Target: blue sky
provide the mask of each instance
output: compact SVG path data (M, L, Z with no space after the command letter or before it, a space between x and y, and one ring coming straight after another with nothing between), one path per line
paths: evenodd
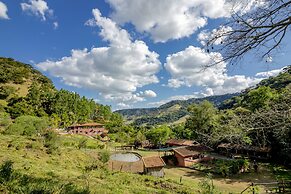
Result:
M255 56L248 56L239 64L233 66L223 63L200 72L201 66L209 64L212 57L224 57L216 52L207 53L203 48L202 35L207 36L213 29L218 28L231 16L230 5L227 1L221 0L216 1L208 0L195 1L189 0L94 0L13 0L0 0L0 56L13 58L19 61L31 64L52 79L58 89L63 88L94 99L100 103L111 105L113 109L157 106L170 100L223 94L237 92L258 83L262 78L278 73L281 68L289 64L291 46L287 44L291 39L290 34L287 34L280 50L273 56L271 61L267 62ZM251 4L256 1L247 1Z

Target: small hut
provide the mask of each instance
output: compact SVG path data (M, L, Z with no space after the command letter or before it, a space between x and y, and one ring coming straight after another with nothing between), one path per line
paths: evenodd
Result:
M144 163L144 173L152 176L159 177L164 177L164 169L163 169L166 164L160 156L151 156L153 157L148 157L142 158Z
M208 161L214 159L211 157L206 155L208 152L213 151L210 147L202 145L198 144L200 145L190 146L186 146L173 149L174 153L175 158L176 157L178 164L178 166L185 167L189 167L196 163L198 163L204 161Z

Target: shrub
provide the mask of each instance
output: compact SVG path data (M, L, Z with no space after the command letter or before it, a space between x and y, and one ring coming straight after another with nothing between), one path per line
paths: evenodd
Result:
M110 154L109 151L105 150L101 150L103 151L100 151L99 155L100 159L101 162L105 164L106 163L108 162L110 158Z
M10 86L0 86L0 99L6 99L8 96L12 94L16 91L14 87Z
M6 161L1 165L0 170L0 183L6 182L10 180L13 172L13 162L9 160Z
M211 173L207 174L205 178L200 182L199 183L199 189L200 187L199 193L204 194L216 194L220 193L215 187L213 183L212 175L210 174Z
M44 147L48 148L47 149L47 153L50 154L54 153L55 152L58 150L58 137L57 133L51 130L48 130L44 132L42 136L44 137Z
M215 161L214 166L215 166L213 170L212 171L217 174L220 174L224 176L228 176L230 175L239 173L239 171L243 168L247 168L249 164L247 160L243 159L233 160L223 160L219 159Z
M3 129L5 130L12 122L12 121L8 113L3 112L2 113L0 109L0 133L2 128Z
M87 146L87 143L88 139L86 138L81 138L78 143L78 147L79 149L84 148L88 147Z
M31 136L35 135L44 131L44 129L48 128L49 124L48 119L44 118L37 117L31 116L21 116L17 118L16 118L14 123L8 127L5 133L10 134L20 135Z

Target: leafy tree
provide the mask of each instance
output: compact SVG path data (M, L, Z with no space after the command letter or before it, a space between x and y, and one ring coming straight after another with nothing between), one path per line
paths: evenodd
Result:
M3 128L5 129L7 127L12 123L12 121L9 114L5 112L0 112L0 129Z
M0 86L0 99L5 99L9 96L13 94L14 94L15 90L16 91L14 87L10 86Z
M191 137L198 141L199 142L204 143L208 143L213 132L218 128L219 124L218 110L211 103L207 101L203 101L202 103L198 104L194 104L190 106L189 106L188 110L190 114L190 116L186 121L185 125L185 129L190 130L192 133Z
M140 144L144 141L146 140L146 136L145 135L142 131L138 131L136 134L135 141L135 143Z
M163 144L171 137L172 133L171 129L167 126L166 125L162 125L162 126L157 127L150 130L146 132L146 136L154 145L158 146Z
M250 91L246 96L243 102L242 103L246 105L250 110L254 111L259 109L260 108L268 108L271 101L275 99L276 99L276 95L274 91L269 87L265 86L262 86L258 88Z
M192 135L192 131L190 129L186 128L185 129L185 124L177 124L179 125L175 125L171 127L172 130L176 138L181 139L191 139Z
M21 97L19 98L13 98L8 101L8 104L6 109L9 114L10 114L12 118L16 118L23 115L34 115L33 109L29 104L25 98Z

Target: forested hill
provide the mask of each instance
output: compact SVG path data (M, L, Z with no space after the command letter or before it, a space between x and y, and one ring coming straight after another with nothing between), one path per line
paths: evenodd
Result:
M286 67L285 67L281 73L279 75L271 77L268 78L263 80L254 87L250 88L247 89L241 92L240 95L235 96L225 101L220 107L222 109L230 109L235 108L241 106L248 107L255 110L257 105L250 101L254 100L252 96L256 95L254 94L259 94L258 100L257 98L256 101L265 100L272 97L268 96L271 92L274 92L283 93L281 92L289 88L290 88L291 80L291 65Z
M23 116L40 117L50 121L52 127L65 127L74 123L95 122L101 122L106 123L107 121L122 122L122 118L120 115L112 113L110 107L98 104L91 99L89 99L76 93L61 89L62 90L57 90L54 86L51 80L35 69L30 65L15 61L14 59L0 57L0 119L5 120L16 119Z
M291 69L288 65L279 75L262 80L261 82L254 87L246 89L240 93L220 95L221 96L213 96L202 98L194 98L186 100L174 100L155 108L143 108L118 110L116 112L121 114L128 122L137 125L144 125L148 124L150 125L175 123L180 123L185 121L189 114L187 110L187 107L192 104L197 104L205 100L206 100L214 104L215 107L219 109L230 109L235 108L240 106L247 107L250 109L255 109L261 104L256 102L269 97L263 95L270 95L267 93L274 91L280 92L290 85L291 81ZM260 94L258 100L254 100L252 96L257 96L256 93Z
M51 80L45 76L35 69L30 65L18 62L11 58L6 58L0 57L0 105L6 105L9 99L17 97L23 97L27 95L30 87L32 83L46 87L50 88L54 91L54 87Z
M194 103L199 103L205 100L209 101L214 104L217 108L221 108L220 107L224 101L232 98L239 95L239 93L229 94L215 96L211 96L202 98L193 98L186 100L174 100L155 108L146 108L126 109L115 111L122 115L128 122L132 122L137 125L150 124L150 125L168 123L177 123L184 121L188 114L187 107Z

